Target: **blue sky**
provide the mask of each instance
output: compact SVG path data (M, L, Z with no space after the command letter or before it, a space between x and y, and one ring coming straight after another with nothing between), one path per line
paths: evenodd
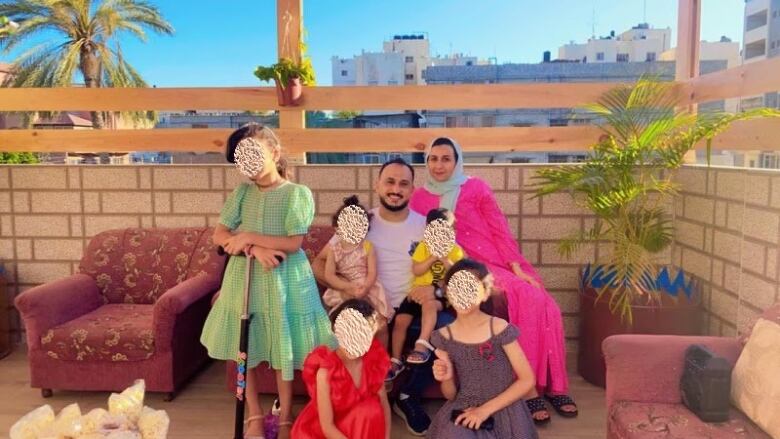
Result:
M307 43L321 85L331 85L331 56L350 57L363 50L379 51L383 41L395 34L425 32L429 37L433 54L460 52L484 58L495 56L499 62L540 62L544 50L552 50L554 58L559 46L571 40L581 42L591 36L595 16L596 35L606 35L611 29L620 32L644 20L644 0L393 0L304 0L304 23L308 32ZM130 37L122 38L122 48L126 57L150 83L161 87L182 86L251 86L260 84L251 73L256 65L273 63L276 56L275 0L228 0L221 2L210 0L157 0L160 9L177 30L173 37L151 36L144 45ZM703 0L702 39L713 41L724 35L741 42L744 0ZM653 27L671 27L675 38L677 0L646 0L646 19ZM12 61L13 54L0 54L0 61Z

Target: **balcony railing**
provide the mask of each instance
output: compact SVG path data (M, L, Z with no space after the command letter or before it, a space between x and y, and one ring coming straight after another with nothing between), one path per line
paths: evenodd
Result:
M303 105L294 109L278 106L274 89L270 87L246 88L197 88L103 89L70 88L48 89L0 89L0 111L62 111L75 109L97 111L186 110L273 110L297 113L307 110L369 110L549 108L575 107L592 101L615 84L597 83L574 83L570 84L510 84L379 87L314 87L305 89ZM313 129L301 127L281 127L278 131L284 145L291 152L341 152L414 151L417 144L443 133L458 138L467 150L516 151L558 151L587 149L597 137L599 131L593 126L388 129ZM7 151L89 151L100 152L147 151L221 151L229 129L173 129L157 130L141 129L56 131L24 130L0 130L0 149ZM677 88L683 106L780 90L780 58L774 58L678 82ZM739 123L716 140L715 147L734 149L774 149L780 136L780 124L776 121L752 121Z

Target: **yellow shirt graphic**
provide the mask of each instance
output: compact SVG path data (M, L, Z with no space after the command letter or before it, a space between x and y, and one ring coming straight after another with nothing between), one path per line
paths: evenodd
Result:
M446 268L442 262L436 261L427 272L420 276L416 276L413 283L414 286L424 286L437 284L443 279L446 272ZM424 261L429 258L431 254L424 242L420 242L417 246L411 258L415 263ZM464 258L464 253L461 247L455 244L448 255L449 260L454 263Z

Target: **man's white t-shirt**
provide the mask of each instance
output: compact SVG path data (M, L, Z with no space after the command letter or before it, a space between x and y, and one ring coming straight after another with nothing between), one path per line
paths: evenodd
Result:
M374 208L370 229L367 235L367 239L372 242L375 249L377 260L377 272L379 281L386 291L387 299L391 306L395 308L399 306L411 289L413 277L411 256L417 244L421 241L424 232L426 219L419 214L410 210L407 219L402 222L390 222L382 218L379 213L379 208Z

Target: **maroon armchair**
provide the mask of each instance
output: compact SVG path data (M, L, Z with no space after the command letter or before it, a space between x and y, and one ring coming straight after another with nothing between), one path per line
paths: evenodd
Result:
M128 229L103 232L91 240L81 261L79 273L29 290L18 296L15 302L26 328L32 387L41 388L44 396L50 396L53 389L103 391L121 390L143 377L148 391L167 392L169 400L208 361L206 351L200 344L199 339L213 293L219 289L225 258L217 255L211 239L212 228L183 228L178 229Z
M682 373L685 350L692 344L702 344L734 364L742 351L743 339L722 337L642 335L627 334L608 337L602 344L607 370L606 379L607 439L677 439L698 438L721 439L772 439L743 414L732 407L729 421L722 423L704 423L682 404L679 383ZM761 317L780 322L780 302L764 312Z

